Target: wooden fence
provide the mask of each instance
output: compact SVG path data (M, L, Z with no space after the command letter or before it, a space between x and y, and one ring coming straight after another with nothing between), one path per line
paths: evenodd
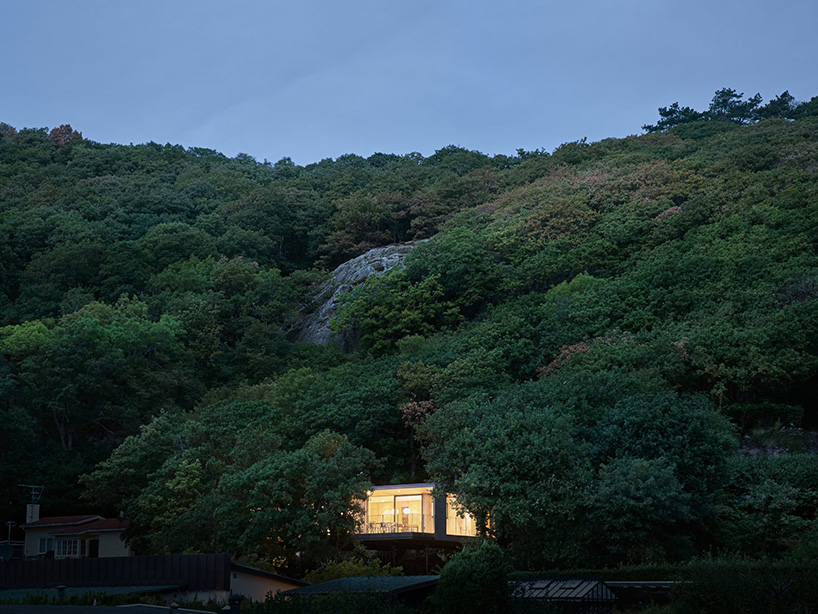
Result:
M53 588L62 585L67 587L160 586L178 586L187 590L230 590L230 554L189 554L184 555L130 556L126 557L36 560L12 560L0 562L0 589Z

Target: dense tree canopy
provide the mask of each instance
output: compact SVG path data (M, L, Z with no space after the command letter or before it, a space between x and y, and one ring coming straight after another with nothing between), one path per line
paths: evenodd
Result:
M132 543L143 552L225 549L262 565L293 567L295 551L316 565L345 546L354 527L354 501L373 483L431 480L452 493L506 546L514 564L536 566L679 560L714 548L777 556L809 547L818 507L810 430L818 427L818 124L815 100L799 104L786 92L768 103L723 88L704 113L671 104L645 135L493 157L451 145L431 155L350 155L303 166L152 143L134 146L98 145L71 128L19 129L0 125L0 511L18 521L25 494L16 484L46 484L45 513L124 511L132 520ZM404 265L356 286L334 325L358 332L359 345L350 352L295 343L289 334L312 300L328 269L375 246L423 238Z

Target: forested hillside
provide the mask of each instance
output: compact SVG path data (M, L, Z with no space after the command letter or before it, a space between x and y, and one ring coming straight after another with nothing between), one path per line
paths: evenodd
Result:
M433 480L486 522L520 567L595 565L675 560L714 550L776 556L818 549L818 463L808 431L818 427L818 99L800 105L783 95L767 104L722 89L706 112L671 105L644 135L493 157L451 145L432 154L348 156L304 166L169 145L106 145L88 141L70 127L18 130L0 123L0 513L17 520L26 494L17 484L45 484L44 512L122 511L133 521L132 542L141 552L230 551L250 562L284 568L300 550L308 564L326 560L350 540L349 501L372 484ZM426 238L399 268L357 286L335 324L359 334L359 350L350 352L292 342L287 336L329 269L376 246Z

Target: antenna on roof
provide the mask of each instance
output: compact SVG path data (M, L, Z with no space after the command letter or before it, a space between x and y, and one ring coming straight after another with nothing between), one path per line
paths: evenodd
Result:
M31 499L31 503L38 503L42 495L44 489L44 485L18 484L18 487L27 488L30 490Z

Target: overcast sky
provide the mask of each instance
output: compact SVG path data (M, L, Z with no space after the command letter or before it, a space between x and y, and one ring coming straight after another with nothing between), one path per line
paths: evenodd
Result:
M67 122L93 141L122 143L165 142L216 149L232 157L241 152L274 162L287 155L300 165L348 153L430 153L451 143L490 154L515 152L517 148L553 150L558 144L586 137L591 141L640 133L640 125L658 120L657 108L675 102L704 109L717 88L732 87L748 95L760 92L766 101L786 89L801 101L818 94L818 0L542 0L538 1L422 0L219 0L0 0L0 120L16 127L53 127Z

